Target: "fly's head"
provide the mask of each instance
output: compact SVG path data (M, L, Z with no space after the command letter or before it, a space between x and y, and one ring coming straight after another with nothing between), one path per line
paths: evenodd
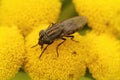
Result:
M47 36L49 35L43 30L41 30L39 34L39 40L38 44L41 45L41 49L42 49L44 44L50 44L54 41L50 40L51 39Z

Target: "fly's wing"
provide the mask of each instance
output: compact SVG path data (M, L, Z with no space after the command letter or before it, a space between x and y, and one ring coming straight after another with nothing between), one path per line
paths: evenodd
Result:
M74 17L63 21L55 24L47 28L46 32L45 30L47 36L51 39L49 40L54 40L61 37L66 36L75 32L79 30L83 27L85 27L83 26L87 23L87 19L83 16L76 16L78 17Z
M58 24L60 25L58 26L62 25L63 29L63 31L61 35L62 36L66 36L72 34L77 31L81 29L85 26L86 23L87 25L87 18L83 16L76 16L78 17L74 17L66 20Z

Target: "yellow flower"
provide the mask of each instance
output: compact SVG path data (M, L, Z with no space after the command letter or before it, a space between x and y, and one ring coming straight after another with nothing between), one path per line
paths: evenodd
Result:
M80 35L77 33L73 35L75 36L74 40L79 41L79 42L72 41L70 38L66 38L68 39L62 44L61 45L58 49L59 55L59 57L57 57L56 49L57 45L63 41L64 40L57 40L53 43L48 47L40 58L39 60L39 54L40 56L42 49L41 51L41 46L39 45L35 47L31 48L33 46L37 44L38 43L39 33L40 30L45 29L49 25L45 24L47 25L42 25L27 36L26 41L26 49L27 53L26 54L26 58L24 66L25 71L29 74L32 79L33 80L65 80L76 80L81 79L79 78L85 74L85 70L86 68L83 60L84 58L82 56L84 52L83 46L82 48L82 43L81 39L82 39ZM45 44L44 48L46 46Z
M60 12L61 4L59 0L51 0L53 1L49 0L28 0L30 1L26 0L2 0L1 4L2 4L0 8L1 11L0 16L0 23L3 24L9 24L7 25L15 24L21 29L23 34L26 35L35 27L36 27L42 23L52 23L56 22L56 20Z
M74 3L77 11L80 14L78 15L83 15L87 17L88 19L88 23L90 27L98 32L102 33L105 32L109 32L113 34L117 35L119 34L120 36L120 8L119 3L120 5L120 0L114 0L116 1L112 0L73 0Z
M108 35L110 34L103 34L99 35L94 33L95 32L90 32L92 33L89 33L83 38L85 42L86 52L86 54L87 52L85 61L87 65L87 66L95 79L98 80L120 80L120 45L119 41L114 38L115 37Z
M23 40L24 38L20 35L19 31L16 26L12 27L0 26L0 80L9 80L17 73L23 62L23 59L24 55L23 57L24 49L24 40Z

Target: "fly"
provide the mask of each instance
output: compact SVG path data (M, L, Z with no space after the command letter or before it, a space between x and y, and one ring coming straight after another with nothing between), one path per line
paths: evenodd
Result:
M58 47L67 40L66 39L65 37L70 37L72 41L74 37L75 36L69 35L72 34L81 29L87 24L87 18L83 16L76 16L78 17L74 17L63 21L58 23L52 24L45 30L41 30L39 34L39 38L38 45L42 46L41 47L41 49L43 49L40 55L39 58L43 55L44 52L50 44L52 44L55 40L60 39L64 40L61 42L61 44L60 42L56 48L57 56L59 56L58 51ZM44 43L45 44L47 44L47 45L43 50ZM37 45L33 46L34 47Z

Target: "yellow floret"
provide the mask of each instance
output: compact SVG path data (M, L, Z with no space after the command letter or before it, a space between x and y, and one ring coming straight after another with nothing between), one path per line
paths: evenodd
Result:
M28 34L33 28L41 24L42 23L52 23L56 22L56 20L60 12L61 4L59 0L2 0L1 4L2 6L0 8L1 12L0 15L0 23L3 24L8 24L8 25L12 24L16 24L22 31L23 34L24 32L24 35Z
M41 51L41 46L39 45L35 47L31 48L33 46L37 44L38 43L39 33L39 32L42 28L44 29L49 25L41 25L40 27L35 30L30 34L28 36L26 39L26 49L27 53L26 54L26 58L24 67L27 73L31 76L32 80L76 80L80 79L80 77L84 75L86 67L85 66L82 55L85 55L82 53L84 53L82 45L81 37L78 33L74 34L75 38L73 39L80 42L77 42L73 41L69 38L67 38L67 40L62 44L61 45L58 49L59 55L59 57L57 57L56 49L57 45L63 41L64 40L57 40L53 43L48 47L40 58L39 60L39 56L40 56L42 49ZM44 48L46 46L45 44Z
M87 17L88 19L88 23L90 27L93 27L91 28L101 33L102 32L109 32L113 34L117 35L119 34L120 36L120 19L119 21L120 17L120 8L119 3L120 5L120 0L115 0L117 1L111 0L73 0L74 3L77 11L80 14L78 15L83 15Z
M12 27L0 26L0 80L11 80L12 77L17 73L23 62L24 45L24 41L22 36L20 34L18 29L16 28L18 27Z
M120 80L120 45L119 41L114 38L113 36L109 36L108 34L104 34L98 35L93 32L90 32L92 33L88 33L85 37L84 35L84 41L86 42L84 42L86 46L86 50L87 54L86 53L86 58L85 63L86 61L87 66L95 79L98 80Z

